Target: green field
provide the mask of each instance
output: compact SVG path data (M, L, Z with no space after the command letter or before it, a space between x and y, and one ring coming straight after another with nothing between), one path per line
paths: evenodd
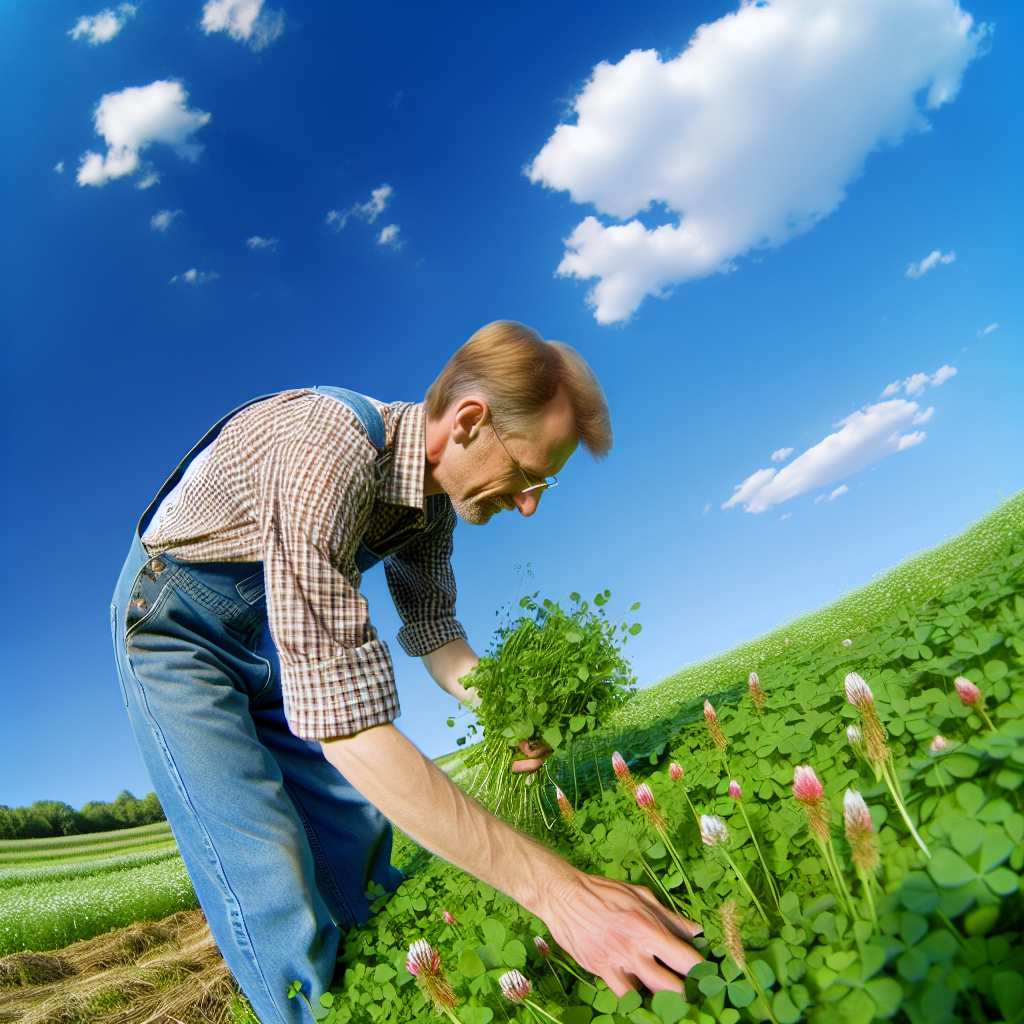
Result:
M971 828L1020 848L1021 770L1010 765L985 777L994 795L977 804L982 776L964 776L967 754L956 754L954 775L931 773L920 752L936 731L968 738L978 726L949 690L953 675L967 671L982 687L1010 752L1021 713L1020 622L1024 607L1021 567L1024 556L1024 494L1018 494L942 545L919 554L829 604L720 655L690 666L636 693L587 751L605 767L610 750L619 749L651 770L659 800L669 799L658 771L669 757L699 757L699 703L712 693L742 758L734 764L763 802L777 807L785 828L763 825L780 877L796 883L802 899L789 933L811 934L825 881L810 850L791 860L808 836L789 835L787 762L816 757L818 770L837 773L826 784L830 797L856 767L842 737L828 732L850 710L842 700L842 674L856 669L872 682L906 780L918 788L911 812L938 845L944 843L941 815L968 813ZM137 829L92 835L0 842L0 952L52 948L137 920L152 920L196 904L166 823ZM467 927L477 917L501 918L510 936L538 927L489 890L423 854L403 837L397 837L395 863L412 868L406 899L393 901L388 934L412 928L441 936L431 919L442 890L459 900ZM383 960L366 945L382 925L352 935L348 955L352 972L337 995L335 1019L344 1020L343 1005L364 1005L373 1019L398 1020L381 1000L389 985L361 988L362 970L384 977L405 953L389 945ZM1003 976L1008 949L984 900L962 922L980 994L992 1004L999 1001L990 979ZM769 746L746 737L741 698L748 671L757 670L781 709ZM552 774L584 809L602 782L597 772L564 759L550 766ZM892 813L882 837L897 864L885 881L897 912L907 869L915 867L914 851L899 852L904 836ZM457 783L472 791L476 780L459 751L439 760ZM708 808L724 815L729 804L709 774L705 796ZM433 888L420 918L407 906L425 885ZM739 862L755 869L738 828ZM489 1019L479 985L476 1020ZM609 812L596 796L591 819ZM1019 875L1021 854L1012 853L1008 867ZM885 793L872 794L862 780L865 793L881 807ZM694 773L695 798L704 782ZM412 915L399 928L398 913ZM703 857L698 839L692 856ZM592 1019L583 1011L571 1019Z
M167 822L110 832L52 838L0 841L0 955L28 949L39 951L59 948L75 941L139 921L158 920L179 910L192 909L198 905Z

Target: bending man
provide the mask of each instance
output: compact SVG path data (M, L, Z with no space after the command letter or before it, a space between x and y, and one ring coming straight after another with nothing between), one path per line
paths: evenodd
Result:
M530 517L579 443L599 458L611 448L611 424L600 384L577 352L510 321L484 327L454 355L420 404L381 404L340 388L296 389L249 402L214 426L182 462L142 517L113 599L111 622L122 690L140 750L219 948L263 1024L300 1021L303 1006L286 998L288 984L299 978L314 1004L332 980L341 928L366 919L370 881L393 891L402 877L390 866L390 819L421 845L496 887L542 918L559 944L620 994L640 980L651 989L682 988L678 976L700 958L683 940L688 924L664 911L646 890L580 872L490 815L458 788L393 727L398 705L389 650L373 628L359 587L362 573L381 561L402 623L398 641L447 692L469 704L475 697L460 684L477 660L455 615L456 589L450 562L455 517L480 525L505 509ZM536 770L545 752L529 747L517 770Z

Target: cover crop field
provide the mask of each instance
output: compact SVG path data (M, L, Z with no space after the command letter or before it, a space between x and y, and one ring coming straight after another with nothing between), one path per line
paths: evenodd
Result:
M167 822L137 828L55 838L0 841L0 956L25 949L40 951L55 949L137 921L152 921L198 905Z

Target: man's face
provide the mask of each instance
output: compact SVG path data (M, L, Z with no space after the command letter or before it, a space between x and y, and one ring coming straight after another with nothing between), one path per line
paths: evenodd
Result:
M496 512L518 510L522 515L531 516L536 510L544 490L524 490L559 472L577 447L572 409L566 393L560 391L539 413L525 436L495 434L485 402L470 402L457 408L451 425L447 448L433 475L448 494L458 515L470 525L484 525Z

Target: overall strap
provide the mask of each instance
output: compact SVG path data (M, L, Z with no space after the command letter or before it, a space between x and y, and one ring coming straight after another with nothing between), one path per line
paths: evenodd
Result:
M380 412L370 399L363 395L347 389L331 386L318 385L312 389L340 402L349 408L357 418L371 443L380 456L384 453L386 442L386 430L384 421Z
M278 392L249 400L233 410L215 423L181 461L142 515L137 528L138 537L142 537L162 502L181 480L189 466L201 452L210 446L228 422L237 414L252 405L274 397Z
M320 385L313 389L340 402L349 408L357 418L371 443L381 457L385 453L386 429L382 415L375 405L364 395L342 388ZM383 559L361 539L355 555L355 563L360 573L364 573Z

